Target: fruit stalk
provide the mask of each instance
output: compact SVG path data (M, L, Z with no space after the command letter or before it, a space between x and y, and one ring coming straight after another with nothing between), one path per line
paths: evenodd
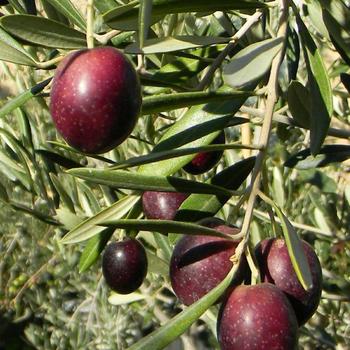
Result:
M88 0L87 9L87 29L86 36L87 46L89 49L94 48L94 35L93 31L94 23L94 0Z
M262 127L259 143L263 148L258 152L255 165L252 174L251 182L249 186L250 192L241 231L243 238L236 250L235 259L240 262L241 255L244 253L249 240L249 229L252 219L256 198L259 190L261 179L261 173L265 160L267 146L270 138L271 128L274 112L274 108L278 98L278 75L285 51L287 35L288 21L288 0L280 0L282 13L280 19L280 23L277 37L280 37L284 39L283 46L281 50L272 61L271 71L268 83L268 95L266 105L264 121Z

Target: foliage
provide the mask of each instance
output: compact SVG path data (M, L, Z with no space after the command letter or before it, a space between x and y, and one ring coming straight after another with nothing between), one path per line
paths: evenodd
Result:
M1 202L0 281L0 347L7 349L161 349L172 343L174 349L218 349L215 326L218 306L212 306L227 287L235 270L216 288L192 306L185 308L176 301L169 284L168 262L179 233L194 234L198 228L196 221L206 216L215 215L242 228L243 253L263 238L275 235L285 235L295 270L306 289L311 280L298 236L312 244L320 259L324 275L323 298L316 314L301 330L299 344L302 349L345 349L349 341L350 246L349 241L350 213L350 162L349 66L350 4L344 0L266 1L240 0L234 1L180 0L126 1L104 0L94 1L94 23L87 21L86 7L73 0L11 1L1 8L0 31L0 198ZM71 50L84 48L93 28L95 46L110 45L124 51L135 64L143 89L143 109L133 133L123 144L103 155L83 155L64 143L53 127L48 108L51 78L57 65ZM123 297L110 293L101 276L100 255L108 241L126 235L140 238L147 249L149 268L147 279L138 292ZM139 198L143 190L157 190L191 192L177 213L176 222L144 220ZM181 170L198 152L224 150L224 156L216 167L204 175L192 176ZM209 145L223 129L226 135L226 145ZM250 260L253 280L257 278L254 263ZM216 230L206 229L202 234L219 234Z

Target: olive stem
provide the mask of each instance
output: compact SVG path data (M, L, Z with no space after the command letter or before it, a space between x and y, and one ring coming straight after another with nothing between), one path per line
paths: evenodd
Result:
M63 61L64 56L58 56L50 60L43 62L36 62L36 64L37 68L42 69L46 69L51 67L55 65L61 61L62 59Z
M273 114L273 120L287 125L293 126L307 130L309 129L307 127L298 125L292 118L280 113L281 112L277 112ZM334 137L341 138L350 138L350 130L347 129L329 128L327 134ZM260 109L258 109L251 107L246 106L242 106L240 109L241 112L245 113L258 118L264 118L264 111Z
M280 24L277 37L283 38L283 47L273 60L272 62L271 71L267 87L268 92L265 111L265 115L261 131L259 143L263 148L258 152L254 168L252 174L250 186L250 192L241 231L243 238L236 250L236 256L237 260L240 260L241 255L244 254L248 244L250 236L249 231L253 215L254 208L261 182L261 175L262 169L265 163L265 158L267 151L267 147L270 137L275 105L278 99L278 75L285 52L287 36L288 20L288 7L287 0L281 0L281 7L282 13L280 19Z
M94 48L94 4L94 0L88 0L87 7L87 30L86 35L87 47L90 49Z
M112 30L104 34L94 34L94 38L100 43L103 45L106 45L109 41L110 40L117 35L121 33L121 31L117 30Z
M315 233L323 236L330 237L334 236L330 233L328 233L323 230L319 228L315 227L305 224L299 223L294 221L290 221L290 222L295 228ZM260 219L263 220L269 220L269 215L257 209L254 209L254 215ZM277 223L281 223L280 219L276 216L274 216L274 219Z
M262 11L257 11L252 15L248 17L246 22L232 37L230 41L226 47L216 58L203 78L197 86L197 90L204 90L210 83L215 72L221 65L223 61L226 57L232 50L236 44L246 33L260 18L262 14Z

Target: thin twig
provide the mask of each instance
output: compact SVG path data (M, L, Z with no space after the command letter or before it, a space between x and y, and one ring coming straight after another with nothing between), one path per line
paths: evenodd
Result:
M278 74L285 52L287 33L288 5L285 0L281 0L281 8L282 12L280 20L280 25L277 36L284 38L282 49L272 62L270 77L268 83L268 95L266 104L265 115L261 131L259 143L263 148L257 155L255 165L252 173L252 177L250 187L250 192L241 231L243 238L236 250L236 260L239 261L247 246L249 239L249 230L253 215L253 212L258 191L260 186L261 178L261 173L265 160L266 150L270 137L272 123L275 105L278 98Z
M34 285L40 275L46 270L47 266L55 262L57 258L57 254L56 254L52 256L49 261L48 261L39 268L25 283L13 299L12 299L11 303L14 305L16 305L18 300L28 288L29 288L33 285Z
M203 78L197 86L197 90L204 90L210 83L215 72L221 65L227 55L232 51L236 44L246 33L259 19L263 13L261 11L257 11L252 15L248 17L245 23L232 37L230 41L226 47L216 58Z
M308 130L308 128L299 125L291 118L285 115L281 114L277 112L273 114L273 121L276 121L284 124L301 128ZM242 112L258 118L263 120L264 116L264 112L263 110L245 106L241 106L240 111ZM329 128L327 135L340 138L346 138L346 139L350 138L350 130L333 128Z
M300 223L294 221L290 221L291 224L296 228L307 231L324 236L331 237L334 235L321 229L316 227ZM256 209L254 209L254 215L263 220L265 219L269 219L269 215L263 212ZM280 219L278 217L274 216L274 220L279 223L281 223Z

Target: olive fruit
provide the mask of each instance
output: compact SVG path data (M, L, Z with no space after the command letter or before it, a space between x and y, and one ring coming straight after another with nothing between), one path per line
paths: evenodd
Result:
M111 289L121 294L127 294L132 292L139 288L143 281L147 273L147 258L145 250L141 243L137 240L128 238L122 241L110 243L106 248L103 255L102 264L102 271L106 282Z
M210 152L201 152L197 154L190 162L186 164L183 168L187 173L195 175L201 174L206 172L213 168L218 162L222 156L223 151L214 151ZM212 142L211 144L220 144L225 143L225 133L221 132Z
M322 272L320 263L316 254L311 246L306 242L302 240L302 246L308 262L311 273L313 285L310 290L306 291L299 281L293 267L288 251L286 243L283 239L278 239L272 238L261 241L255 249L256 256L261 275L262 281L273 283L287 295L296 313L299 325L304 324L315 312L320 301L322 289Z
M287 298L282 291L273 284L265 283L251 286L243 285L236 287L228 296L221 306L219 313L217 326L218 330L218 340L222 350L294 350L297 344L298 323L292 307Z
M184 200L187 198L188 194L177 192L165 192L149 191L145 191L142 196L142 201L143 209L145 216L149 219L154 219L173 220L175 216L178 209Z
M205 235L184 235L177 243L173 252L170 263L170 278L172 287L176 295L181 302L186 305L190 305L199 299L220 283L226 276L232 267L234 263L229 259L234 255L238 242L231 239ZM200 222L204 226L217 229L216 230L229 235L233 235L239 232L238 228L228 225L222 220L215 218L210 218ZM239 284L242 281L244 273L242 268L234 282Z
M129 136L135 125L141 106L141 92L138 77L132 64L122 52L112 47L99 47L91 49L84 49L70 53L59 65L55 73L52 85L51 93L50 110L53 121L57 129L67 143L81 152L93 154L106 152L114 148L125 140Z

